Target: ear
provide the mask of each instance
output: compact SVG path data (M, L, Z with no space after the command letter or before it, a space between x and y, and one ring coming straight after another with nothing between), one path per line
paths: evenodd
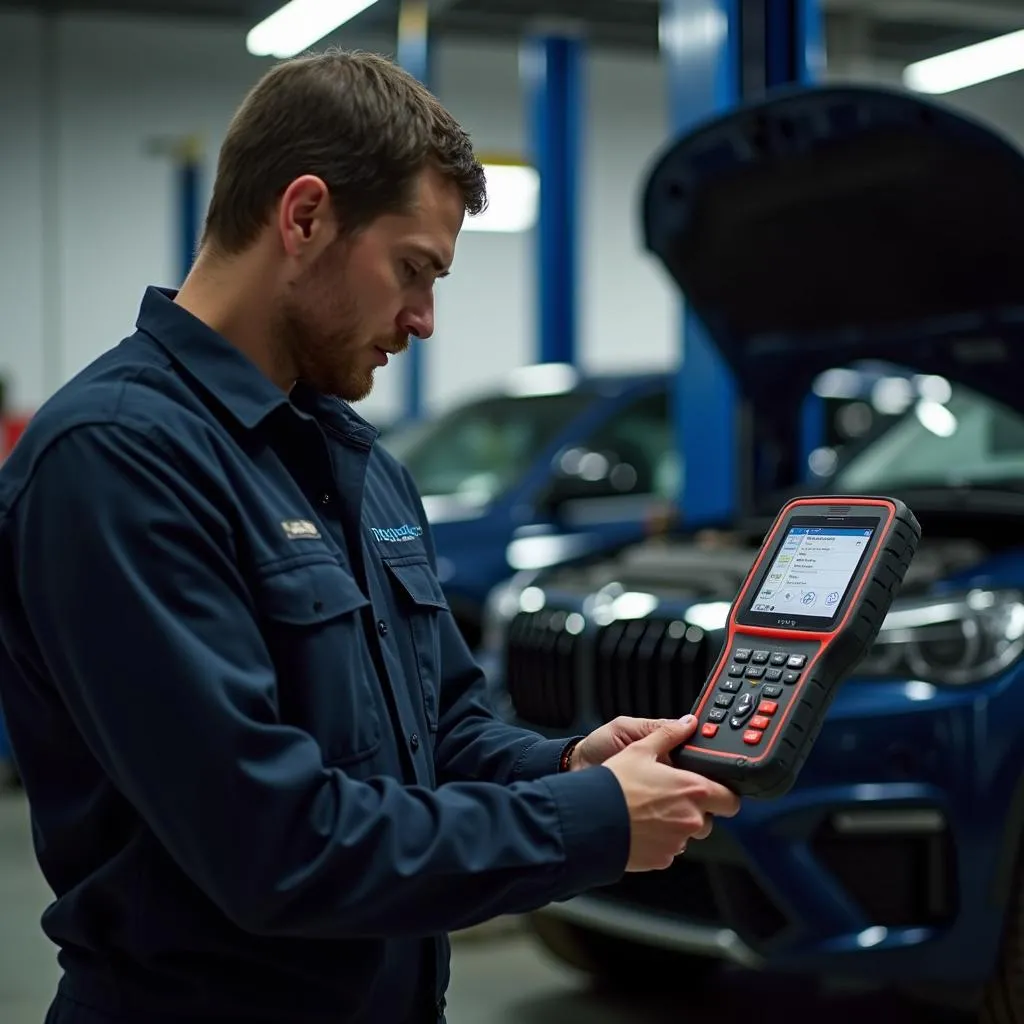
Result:
M278 230L285 251L288 256L304 260L317 255L328 246L337 234L337 226L329 191L322 179L313 175L304 175L291 182L283 194L278 206Z

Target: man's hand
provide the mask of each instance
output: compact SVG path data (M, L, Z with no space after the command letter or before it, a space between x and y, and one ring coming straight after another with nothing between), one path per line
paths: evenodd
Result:
M623 717L619 717L595 730L578 743L573 751L569 767L574 770L600 765L635 742L652 734L671 720ZM658 758L665 764L670 764L667 751Z
M697 721L691 717L678 722L671 721L657 728L646 737L632 743L607 761L605 767L613 772L622 787L629 813L631 829L630 849L627 872L666 869L685 848L690 839L704 839L710 833L714 816L731 817L740 809L740 799L725 787L697 774L668 767L663 762L674 747L686 741L693 733Z

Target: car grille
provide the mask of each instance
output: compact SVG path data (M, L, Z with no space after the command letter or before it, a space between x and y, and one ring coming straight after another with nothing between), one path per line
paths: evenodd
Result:
M675 620L649 618L616 623L603 627L596 635L594 674L596 711L603 721L620 715L668 718L679 717L691 710L720 650L721 640L716 640L700 628Z
M506 641L505 668L506 687L517 717L542 727L567 728L573 723L577 709L578 662L581 651L580 636L566 629L569 613L556 610L545 610L533 613L518 613L511 623Z
M619 621L583 632L581 615L546 608L536 612L519 612L510 624L505 649L505 684L518 719L538 727L566 728L573 724L583 702L595 718L605 722L620 715L673 718L690 711L719 653L723 636L673 618L653 618Z

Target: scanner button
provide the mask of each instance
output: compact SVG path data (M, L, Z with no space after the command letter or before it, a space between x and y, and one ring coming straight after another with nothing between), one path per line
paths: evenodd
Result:
M750 720L750 727L753 729L765 730L771 725L771 719L763 715L757 715Z
M728 670L728 675L732 677L742 677L744 670L744 666L740 664L732 664Z
M758 715L767 716L772 716L778 711L778 702L771 700L762 700L757 707Z
M795 684L800 679L800 672L794 671L787 671L783 676L783 682L787 684Z
M752 653L750 649L746 649L740 648L735 651L733 655L733 660L737 662L745 662L749 661Z
M765 674L765 669L761 666L753 666L747 667L746 676L749 679L761 679Z
M771 652L763 650L755 650L752 655L752 662L756 664L766 664L769 660Z
M775 698L781 696L783 692L782 686L773 684L767 684L762 687L761 692L762 696L768 698Z
M732 729L737 730L745 728L746 716L733 716L730 720L730 725Z
M789 656L786 652L776 652L771 655L770 663L774 666L784 666L786 663Z
M712 738L717 734L719 727L718 725L709 722L704 724L701 731L703 737Z
M756 729L748 729L743 735L743 742L749 745L756 745L760 743L763 733Z
M765 679L772 682L779 682L782 678L782 670L778 668L768 668L765 674Z
M711 709L708 714L708 720L711 722L721 722L725 720L727 716L727 713L725 709L716 707Z
M806 655L793 655L788 658L787 664L790 669L800 669L804 667L806 663Z
M742 685L742 681L738 679L726 679L721 682L720 687L721 690L726 692L735 693L739 691Z
M730 708L735 698L733 695L727 694L718 694L715 698L714 702L717 707L722 708Z
M735 708L735 714L742 716L748 714L753 710L754 704L754 698L752 693L746 691L740 698Z

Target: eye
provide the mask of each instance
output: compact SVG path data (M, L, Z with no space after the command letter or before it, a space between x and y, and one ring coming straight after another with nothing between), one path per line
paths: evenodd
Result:
M411 283L413 281L420 275L420 268L408 260L404 260L402 265L404 278Z

